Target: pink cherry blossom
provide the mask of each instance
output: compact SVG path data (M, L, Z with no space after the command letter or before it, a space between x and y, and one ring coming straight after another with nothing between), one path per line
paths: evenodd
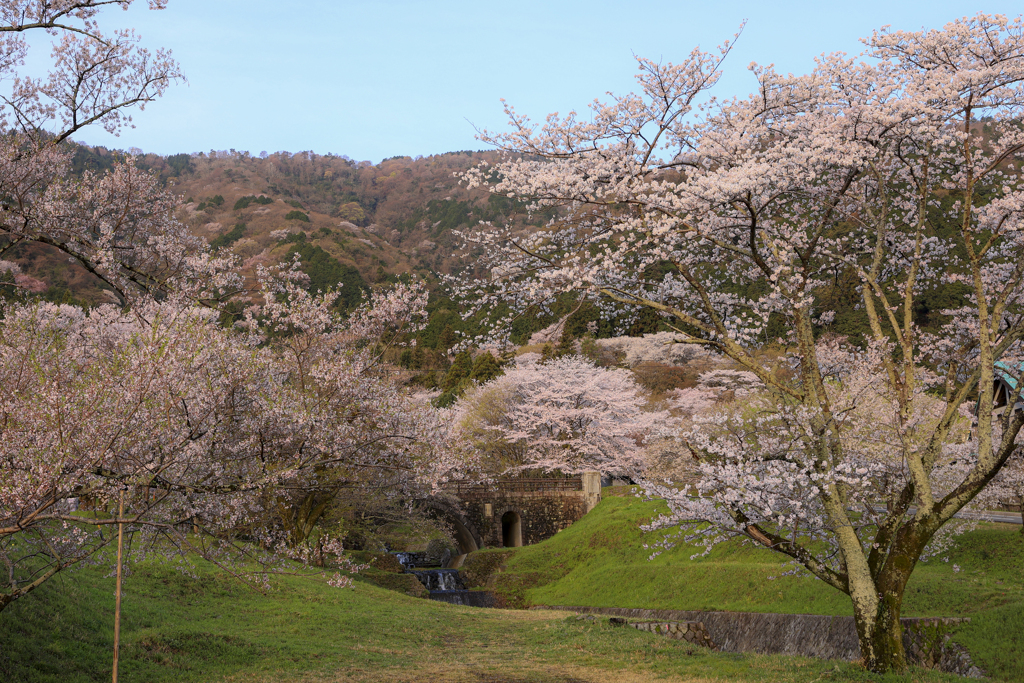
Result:
M1024 20L980 14L929 31L880 30L865 40L861 55L824 54L808 75L784 75L767 66L752 65L758 91L745 99L706 99L730 48L693 53L679 64L638 59L638 92L593 102L587 115L552 116L538 125L506 105L510 130L479 136L505 153L504 161L462 175L468 185L481 185L555 217L537 229L483 223L464 236L480 253L476 272L490 273L486 279L452 281L476 311L507 309L506 322L529 310L545 310L568 290L596 302L605 316L626 318L647 307L675 329L675 342L696 345L726 357L763 386L736 412L711 410L679 437L688 456L700 458L703 475L699 497L662 485L648 488L669 500L672 513L656 524L678 528L684 539L709 545L734 535L788 556L810 573L851 597L865 664L874 671L903 670L907 664L898 634L902 593L919 557L947 543L955 515L973 502L1018 451L1024 412L992 411L995 362L1019 368L1024 356L1024 190L1019 173L1024 157ZM818 295L843 273L856 279L851 293L870 325L865 349L818 339L818 327L835 320L832 310L817 310ZM923 327L917 312L923 295L952 283L964 289L962 300ZM980 407L972 430L962 408L976 396ZM770 321L783 322L787 336L768 339ZM785 355L762 353L766 343L784 346Z
M525 354L501 376L468 392L456 407L456 417L464 439L491 457L492 474L533 469L571 473L594 470L616 475L637 475L645 470L646 447L651 438L669 430L672 419L667 412L646 410L647 397L628 370L597 367L580 356L566 356L541 363L535 354Z

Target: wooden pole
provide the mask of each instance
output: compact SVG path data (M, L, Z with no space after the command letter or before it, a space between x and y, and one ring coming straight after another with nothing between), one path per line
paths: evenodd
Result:
M124 500L124 493L122 488L119 503L119 511L116 581L114 628L114 641L112 683L117 683L118 679L119 645L122 577L123 528Z

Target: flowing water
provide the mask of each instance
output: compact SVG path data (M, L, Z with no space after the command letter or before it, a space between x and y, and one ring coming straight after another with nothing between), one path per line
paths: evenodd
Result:
M479 607L494 607L494 599L490 592L482 591L471 591L466 589L457 569L423 569L421 570L406 570L415 575L428 590L430 594L430 599L459 605Z
M427 565L426 553L422 552L394 552L393 554L406 570L419 566L423 566Z
M464 590L465 587L461 580L458 570L452 569L431 569L427 570L411 570L411 573L415 574L422 584L430 591L443 591Z

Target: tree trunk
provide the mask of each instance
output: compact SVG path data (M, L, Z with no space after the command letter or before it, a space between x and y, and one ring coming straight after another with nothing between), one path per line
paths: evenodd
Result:
M902 627L900 621L900 612L903 596L902 587L897 591L882 591L876 612L869 614L859 614L855 608L855 620L864 667L876 673L903 673L907 668L907 660L902 638Z
M900 618L906 586L921 554L933 532L916 523L910 523L900 528L886 561L874 578L877 600L870 610L864 610L863 614L858 613L858 601L854 601L855 618L864 666L875 673L901 673L906 671L908 663L902 637L903 633Z
M323 515L335 497L336 493L328 493L318 502L318 492L312 492L305 495L297 505L284 498L278 498L278 508L281 521L284 528L289 534L289 545L294 548L299 546L306 542L312 533L317 522Z

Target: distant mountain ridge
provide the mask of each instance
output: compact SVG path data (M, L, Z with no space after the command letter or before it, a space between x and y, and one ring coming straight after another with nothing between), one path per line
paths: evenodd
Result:
M214 248L230 250L242 259L245 273L251 273L258 263L275 264L298 252L304 262L313 260L311 277L323 286L342 284L364 287L409 272L429 279L464 267L454 230L471 226L481 220L505 220L511 209L509 202L482 189L467 190L454 175L484 161L497 161L497 152L456 152L426 157L393 157L375 165L341 156L283 152L259 156L233 151L164 156L133 150L139 166L151 171L183 198L177 216L195 234L206 238ZM81 268L46 252L46 248L36 244L6 257L18 263L26 274L46 284L46 298L95 303L111 300L99 283ZM105 171L123 152L76 145L74 171Z

